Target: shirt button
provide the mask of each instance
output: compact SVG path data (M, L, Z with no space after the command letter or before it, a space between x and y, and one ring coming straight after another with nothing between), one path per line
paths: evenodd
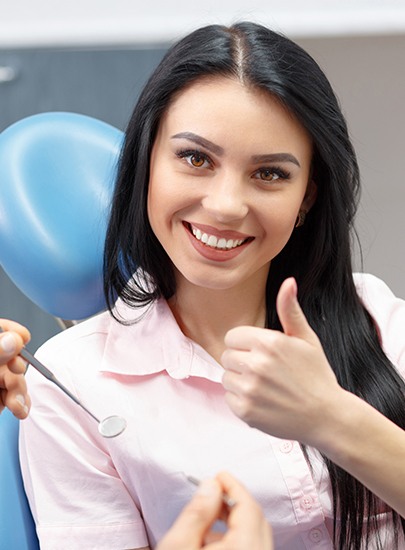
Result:
M322 540L323 536L323 534L321 530L317 528L313 528L309 533L309 538L311 542L316 543L320 542Z
M293 448L293 442L289 441L284 441L280 444L279 448L282 453L290 453Z
M305 496L301 498L300 503L301 508L305 511L308 511L312 509L313 504L313 500L311 496Z

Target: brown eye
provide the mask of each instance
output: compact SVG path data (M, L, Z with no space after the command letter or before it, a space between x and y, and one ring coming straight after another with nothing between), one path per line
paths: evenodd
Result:
M260 171L260 179L266 181L273 181L279 179L280 176L272 170L270 169L265 169Z
M181 150L176 152L176 156L183 160L190 166L198 169L202 168L206 169L211 168L213 164L210 158L204 153L197 150Z
M204 165L205 159L203 156L198 153L194 153L190 158L190 161L192 165L196 167L200 167Z
M291 173L285 170L284 168L276 166L271 166L269 167L263 167L254 172L253 178L262 182L265 184L275 184L279 185L291 179Z

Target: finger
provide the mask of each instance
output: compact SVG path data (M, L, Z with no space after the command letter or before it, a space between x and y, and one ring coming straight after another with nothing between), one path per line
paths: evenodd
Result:
M17 393L16 395L7 392L5 399L5 405L13 414L17 418L21 420L25 419L29 415L29 411L31 406L31 401L28 394Z
M224 397L227 405L234 415L242 420L249 425L251 425L250 413L252 408L252 403L239 394L231 391L227 390Z
M235 372L241 374L245 373L248 369L249 352L237 350L226 349L223 353L221 357L221 364L226 370Z
M20 334L16 332L8 331L0 334L0 364L6 364L16 356L21 350L24 344L24 341Z
M245 506L248 506L252 503L256 502L251 495L244 485L228 472L222 471L217 474L216 479L222 488L222 492L226 494L237 504Z
M5 332L10 331L14 332L19 334L23 340L24 346L31 340L31 335L28 329L24 326L14 321L8 319L0 318L0 326Z
M211 526L218 517L223 505L221 487L217 481L213 480L205 480L199 486L192 500L186 506L181 513L170 530L157 547L157 550L168 550L186 548L189 550L196 550L201 548L204 541L205 537Z
M15 374L25 374L25 373L27 369L27 365L26 361L22 358L18 356L13 359L9 361L7 365L10 371Z
M248 422L248 418L247 414L251 406L251 401L246 398L244 390L247 380L243 375L234 372L230 370L225 370L222 379L222 385L225 391L224 397L227 404L231 411L238 417L242 419L246 422Z
M250 395L252 387L252 378L239 373L232 370L224 370L222 377L222 385L225 390L236 395Z
M31 402L27 392L27 387L24 375L18 375L14 374L9 371L7 371L1 375L1 401L3 405L10 409L10 410L17 418L22 419L26 417L29 413Z
M218 547L218 550L224 548L232 548L233 550L249 548L259 548L269 550L273 550L273 540L271 528L264 516L262 509L244 485L227 472L221 472L215 477L222 486L224 492L236 503L230 510L228 518L228 530L222 541L223 545Z
M222 490L235 504L229 511L228 522L229 527L239 522L240 518L243 518L244 523L248 522L249 518L254 518L255 521L264 517L261 509L259 505L245 486L228 472L224 471L217 474L216 479L220 483Z
M224 341L226 348L231 349L243 351L250 351L255 344L257 339L257 327L249 326L239 326L229 330L226 334Z
M282 284L278 293L276 306L278 315L285 334L290 336L294 336L312 343L318 339L308 323L306 318L298 302L297 295L297 287L295 279L291 277L285 280Z

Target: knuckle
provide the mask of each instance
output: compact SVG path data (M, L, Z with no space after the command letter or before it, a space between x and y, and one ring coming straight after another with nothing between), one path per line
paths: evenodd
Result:
M257 343L257 350L263 353L269 354L273 354L275 349L283 343L285 336L281 331L271 330L266 330L261 336Z
M244 396L250 401L253 400L258 393L260 389L261 385L261 377L255 374L250 376L246 379L244 386L243 391Z
M254 404L252 400L248 398L244 397L244 398L240 399L238 409L238 416L244 421L248 424L252 422L254 410Z
M17 358L12 359L9 364L10 370L16 374L24 374L26 369L26 364L24 360L20 357L15 357Z
M221 361L223 364L228 362L230 360L231 350L227 349L225 349L222 354L221 357Z

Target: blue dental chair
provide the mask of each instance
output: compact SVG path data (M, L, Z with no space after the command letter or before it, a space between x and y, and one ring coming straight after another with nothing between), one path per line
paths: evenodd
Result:
M102 311L105 307L102 289L102 256L108 210L123 136L121 131L99 120L73 113L45 113L23 119L0 133L0 265L18 288L39 307L57 318L62 328ZM4 411L0 416L0 548L6 550L39 550L39 545L34 524L23 487L18 456L18 437L19 421L8 411ZM28 327L33 333L36 327Z

